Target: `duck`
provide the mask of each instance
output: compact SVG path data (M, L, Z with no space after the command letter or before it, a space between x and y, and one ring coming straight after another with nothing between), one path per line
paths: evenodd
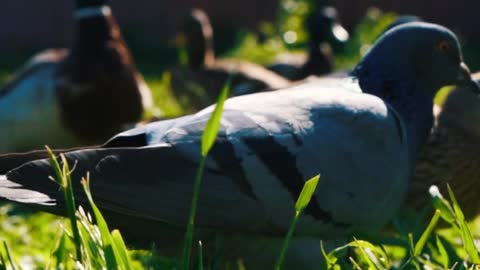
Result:
M311 258L322 258L318 239L336 242L359 232L374 233L390 220L403 203L414 172L419 151L426 142L433 123L433 98L441 86L453 84L462 85L465 91L480 92L463 60L460 45L454 33L440 25L425 23L409 23L386 32L373 46L357 65L349 78L327 78L287 87L278 91L258 93L230 98L225 102L218 135L206 161L196 215L197 237L209 243L214 235L221 238L226 247L235 247L243 254L255 249L252 257L242 257L247 269L264 269L274 264L275 260L263 259L254 246L259 238L278 242L285 234L295 213L295 203L306 180L321 173L321 179L307 208L297 224L294 241L302 241L303 237L317 239L308 252L287 253L285 269L318 269L318 261ZM152 123L117 134L102 146L64 152L66 161L77 164L71 176L74 190L79 190L80 180L89 171L95 202L113 226L122 230L128 241L130 232L133 240L160 241L165 249L180 251L192 196L193 183L201 158L202 133L216 106L210 106L198 113ZM63 215L63 194L56 183L48 177L55 174L48 159L36 159L38 152L33 159L0 175L0 199L25 204L59 215ZM3 154L0 158L0 168L17 156ZM76 192L75 197L81 205L87 202L84 193ZM224 251L235 260L240 256L234 249ZM273 245L271 251L278 255L280 245ZM20 155L25 162L29 154Z
M435 123L428 140L420 153L414 178L407 197L407 206L411 209L431 209L431 198L428 191L432 185L437 186L444 195L448 195L447 184L451 187L467 220L473 220L480 212L480 200L478 200L477 192L480 188L480 159L478 155L480 148L480 99L474 94L457 87L449 93L443 106L436 105L434 109ZM474 73L473 78L480 84L480 73Z
M108 5L106 0L76 0L73 15L75 23L74 41L69 49L49 49L34 56L22 67L14 75L0 90L0 152L4 153L43 149L44 145L60 148L66 148L84 145L98 144L140 120L145 110L153 108L150 90L141 75L137 70L133 58Z
M208 15L202 9L193 9L188 14L181 24L181 28L176 39L179 46L184 47L188 58L186 67L182 66L171 69L171 87L173 93L186 112L196 112L215 102L221 90L228 80L231 78L230 84L232 95L242 95L282 88L290 84L290 81L259 65L254 63L237 59L216 58L213 43L213 30Z
M309 36L308 51L306 58L299 55L283 54L279 55L275 63L269 66L268 69L290 80L295 81L303 80L309 76L319 76L328 74L333 72L335 68L334 50L337 51L344 47L349 38L349 33L342 25L340 21L337 9L331 6L325 6L316 10L309 15L306 21L307 32Z

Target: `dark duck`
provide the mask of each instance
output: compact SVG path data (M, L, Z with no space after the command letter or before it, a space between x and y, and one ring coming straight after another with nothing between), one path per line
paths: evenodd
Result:
M334 7L326 6L314 11L306 20L306 28L309 36L308 49L306 57L296 54L283 54L278 57L278 61L274 64L268 67L272 71L290 80L301 80L312 75L322 75L330 73L334 71L334 51L343 49L345 42L349 39L349 34L341 24L339 19L337 10Z
M204 11L197 9L193 9L186 17L180 26L179 37L179 45L184 48L188 57L187 65L171 69L172 75L172 89L174 94L187 112L195 112L205 107L214 103L222 88L229 78L231 78L231 90L234 95L240 95L276 89L290 85L290 81L261 66L253 63L236 59L221 59L215 58L213 39L213 30L208 17Z
M152 106L150 91L142 77L137 71L132 57L109 7L106 0L77 0L73 16L75 24L74 42L70 49L49 49L34 56L28 63L15 73L13 77L0 91L0 152L17 152L43 148L45 144L54 147L70 147L100 143L124 129L130 124L140 120L146 108Z

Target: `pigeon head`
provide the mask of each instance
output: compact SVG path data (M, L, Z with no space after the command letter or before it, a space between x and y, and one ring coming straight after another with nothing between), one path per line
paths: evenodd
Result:
M308 31L310 36L311 42L317 45L323 42L328 42L334 48L338 48L343 47L344 43L348 40L349 34L345 28L341 24L339 19L337 10L334 7L328 6L313 12L308 18L306 23L306 27Z
M358 78L363 91L383 97L391 92L392 88L399 87L407 88L416 91L423 91L427 99L432 99L435 94L442 86L451 85L462 85L479 92L478 85L473 81L468 68L464 63L460 46L455 34L446 28L438 25L419 22L414 22L401 25L393 28L380 37L359 63L353 72Z
M97 7L102 6L107 4L108 0L76 0L76 8L78 9L82 8Z
M416 160L416 153L426 140L433 123L432 109L434 96L441 87L449 85L459 85L472 89L476 93L480 92L478 85L473 81L469 70L463 61L460 45L455 35L445 27L428 23L414 22L401 25L393 28L382 35L367 53L353 71L353 75L357 77L362 91L377 96L393 107L401 116L407 128L412 163Z

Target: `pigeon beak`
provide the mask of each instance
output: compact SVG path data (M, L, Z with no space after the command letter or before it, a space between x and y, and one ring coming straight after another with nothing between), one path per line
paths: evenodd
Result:
M470 70L467 65L463 62L460 63L458 74L457 77L457 82L458 86L464 87L469 89L475 93L480 95L480 85L472 78Z

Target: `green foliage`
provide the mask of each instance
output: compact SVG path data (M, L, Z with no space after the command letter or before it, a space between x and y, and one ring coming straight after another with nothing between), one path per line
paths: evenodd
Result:
M82 261L81 241L75 214L76 209L70 172L70 169L65 157L62 154L61 159L63 164L62 168L50 148L47 147L47 150L50 157L51 165L54 169L56 176L57 183L59 183L63 191L67 210L67 215L70 221L70 223L73 234L74 243L76 247L76 255L78 260Z
M132 263L120 232L116 230L110 232L106 221L98 208L95 204L92 197L89 184L89 174L81 181L85 195L94 214L97 225L94 225L90 216L86 214L82 207L76 210L70 167L64 155L60 155L61 165L51 150L47 147L49 153L51 164L54 169L56 175L57 181L64 193L67 211L67 215L69 219L73 236L66 230L64 230L57 243L54 251L52 255L56 261L56 268L70 267L73 265L82 265L86 269L99 269L103 268L110 269L115 269L130 270ZM68 242L73 241L75 248L75 257L70 252Z
M230 88L230 78L225 84L222 90L217 102L214 110L211 117L208 121L202 136L201 151L202 157L206 157L214 144L220 127L220 123L221 117L223 111L224 103L227 99Z
M190 213L185 236L183 253L182 254L182 267L186 270L190 267L190 259L194 234L194 227L197 204L203 172L207 156L214 144L218 134L224 103L228 95L230 88L230 78L225 84L219 97L218 98L215 108L210 118L207 123L204 131L202 135L201 148L201 158L194 184Z
M424 233L422 235L420 239L414 247L414 250L413 255L415 256L419 256L423 250L424 247L428 239L437 225L438 221L440 217L440 212L437 210L434 215L434 216L428 226Z
M320 175L318 175L305 182L304 186L297 200L295 207L295 214L289 229L286 236L278 259L274 268L276 270L281 270L285 256L287 250L297 223L300 216L303 211L308 205L313 195L318 184L319 178L320 180Z

